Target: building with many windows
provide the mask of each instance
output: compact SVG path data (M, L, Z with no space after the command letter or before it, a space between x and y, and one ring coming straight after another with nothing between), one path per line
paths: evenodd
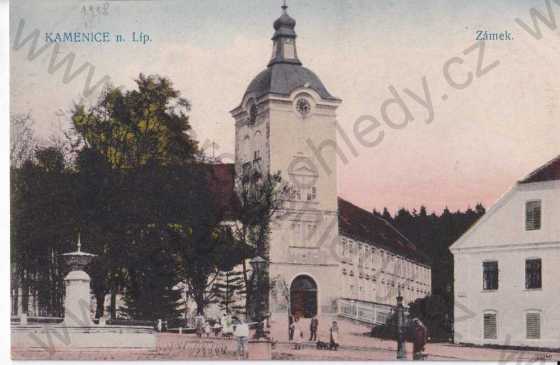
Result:
M450 248L454 256L455 298L454 328L456 342L465 343L560 348L560 155L520 181L491 208L485 215Z

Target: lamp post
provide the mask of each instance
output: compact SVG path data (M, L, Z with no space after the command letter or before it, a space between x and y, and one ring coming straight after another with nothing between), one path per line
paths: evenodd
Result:
M397 360L402 360L406 359L405 344L405 331L406 327L405 320L405 316L403 304L403 298L400 291L400 286L398 291L396 311L397 321Z
M251 259L250 263L253 269L253 279L255 284L254 288L253 303L253 320L257 321L255 337L257 339L265 338L266 336L264 329L264 319L265 315L264 311L266 296L269 293L264 293L265 289L263 277L266 269L267 261L261 257L258 256Z

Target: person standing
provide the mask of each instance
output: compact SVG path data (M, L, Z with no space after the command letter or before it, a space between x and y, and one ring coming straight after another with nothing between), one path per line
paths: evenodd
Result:
M232 319L230 315L226 313L221 317L222 335L225 337L229 337L231 336L233 332L232 323Z
M203 316L201 314L197 314L197 315L195 318L195 327L196 333L199 338L201 338L204 330L204 324L205 320Z
M293 341L294 329L294 325L293 327L294 322L294 318L292 314L290 314L289 317L289 324L288 329L289 333L289 342L291 342Z
M248 324L241 320L236 317L233 317L233 334L237 342L237 351L239 359L248 359L248 348L249 332L249 328Z
M299 318L297 317L296 317L292 325L293 326L294 334L293 333L294 339L294 349L298 350L302 348L303 335L303 331L301 326L301 322Z
M310 337L309 341L317 341L317 334L319 322L316 316L313 316L310 322Z
M337 350L339 344L338 340L339 336L339 330L338 325L336 321L333 321L330 330L330 349Z
M423 354L427 340L427 329L423 323L417 318L412 319L413 349L413 360L421 360L424 358L424 354Z

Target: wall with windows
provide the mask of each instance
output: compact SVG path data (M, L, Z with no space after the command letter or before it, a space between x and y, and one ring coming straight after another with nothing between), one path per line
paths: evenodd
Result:
M455 342L460 343L495 344L518 346L551 347L560 348L560 245L540 248L512 248L455 254ZM497 275L485 273L485 265L489 262L496 263Z
M340 270L342 280L344 284L342 297L352 299L391 305L395 305L399 287L405 305L419 298L427 296L431 291L431 271L429 267L399 255L394 254L389 250L342 236L340 240L338 252L341 261Z
M560 348L560 180L517 185L507 194L470 230L450 248L454 256L455 298L455 342L460 343L493 344L516 346L547 347Z

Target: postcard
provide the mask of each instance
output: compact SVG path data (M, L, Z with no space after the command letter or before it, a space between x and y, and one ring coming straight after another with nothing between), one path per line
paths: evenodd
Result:
M11 354L17 360L270 360L560 361L560 4L558 0L394 1L390 0L140 1L22 0L9 3L11 252Z

